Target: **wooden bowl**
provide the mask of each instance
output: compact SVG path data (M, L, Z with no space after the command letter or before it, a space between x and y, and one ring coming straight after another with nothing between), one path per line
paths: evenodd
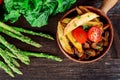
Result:
M94 57L93 59L89 60L81 61L83 60L78 60L70 56L62 47L58 38L58 34L56 34L57 42L61 51L63 52L65 56L69 58L71 60L76 61L74 62L84 63L88 63L96 61L102 58L109 50L113 41L113 28L112 24L110 20L105 13L106 12L104 12L99 9L89 6L85 6L86 8L92 12L93 12L99 15L102 22L110 25L108 29L110 34L109 41L109 45L102 51L104 52L101 52L99 56ZM65 14L60 20L62 20L67 17L72 17L76 15L77 13L76 14L76 9L74 9L76 8L72 9Z

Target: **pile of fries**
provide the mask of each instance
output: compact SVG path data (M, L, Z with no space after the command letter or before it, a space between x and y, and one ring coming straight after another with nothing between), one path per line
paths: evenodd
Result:
M73 57L78 60L89 60L94 58L95 57L100 55L105 49L109 44L109 26L110 28L109 24L103 23L100 18L100 15L96 14L97 13L92 12L85 7L83 6L78 6L80 7L76 7L75 11L78 13L74 16L76 17L66 17L58 22L57 32L59 41L61 45L65 52L66 52L72 57ZM87 40L87 42L83 44L78 42L77 41L73 36L72 33L73 30L80 26L87 26L85 25L89 26L89 28L92 26L99 26L102 31L102 37L101 41L97 42L99 43L92 42L89 40ZM87 53L90 52L92 53Z

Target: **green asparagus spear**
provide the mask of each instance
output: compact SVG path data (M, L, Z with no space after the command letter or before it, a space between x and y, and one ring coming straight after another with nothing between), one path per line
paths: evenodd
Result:
M11 61L15 66L20 67L20 65L15 59L11 57Z
M15 55L12 53L7 49L3 50L11 57L17 59L16 55Z
M18 58L16 56L9 51L8 50L4 45L0 44L0 48L1 48L7 53L8 53L9 56L14 58Z
M0 62L0 68L1 68L12 77L14 77L14 76L11 70L6 64L1 61Z
M6 47L15 55L16 55L17 58L22 62L28 65L30 61L28 57L29 56L27 56L20 52L19 48L18 50L14 45L8 43L5 39L5 38L0 35L0 43L1 43Z
M22 51L22 53L28 56L38 57L42 57L45 58L50 59L61 62L63 60L61 58L51 55L43 53L36 53L24 51Z
M11 61L15 66L20 67L20 64L15 60L13 56L12 56L8 54L13 54L9 52L10 51L4 50L4 52L8 57L9 55L9 57ZM16 58L16 57L15 56L15 58Z
M9 51L8 50L4 45L0 44L0 48L3 49L5 54L8 56L9 56L9 57L11 61L15 66L20 67L20 64L15 60L17 57ZM2 48L1 47L2 45ZM14 58L15 58L15 59L14 60Z
M4 49L5 51L6 47L2 44L0 44L0 48Z
M0 22L0 27L7 30L19 35L23 35L18 31L16 30L2 22Z
M32 31L24 29L23 28L13 27L15 30L25 33L33 35L35 35L45 38L49 39L54 40L54 38L48 34L45 34L41 32L39 33Z
M22 75L24 74L11 63L7 63L10 68L16 73Z
M31 45L39 48L40 47L42 46L40 44L33 41L29 38L23 35L20 36L11 32L4 29L0 27L0 32L2 32L7 35L22 41L23 42L24 42Z
M18 69L11 63L13 59L8 56L4 51L4 49L3 51L0 47L0 54L4 60L11 69L18 74L22 74L22 72Z

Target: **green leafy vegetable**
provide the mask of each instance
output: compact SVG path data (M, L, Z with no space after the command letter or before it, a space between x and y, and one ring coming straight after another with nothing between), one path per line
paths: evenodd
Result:
M22 14L26 19L31 25L31 26L36 27L41 27L47 24L48 19L50 15L54 15L60 12L64 12L65 10L69 9L72 4L76 2L76 0L4 0L4 4L6 12L4 15L5 17L4 16L4 21L8 21L8 20L12 22L16 22Z
M84 30L88 30L89 26L87 25L83 25L83 28Z

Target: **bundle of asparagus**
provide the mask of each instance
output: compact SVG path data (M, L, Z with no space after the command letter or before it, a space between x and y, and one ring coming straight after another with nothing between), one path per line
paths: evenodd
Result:
M14 77L13 71L14 72L18 74L21 74L22 76L22 72L17 68L20 67L20 64L16 61L19 60L23 63L27 65L29 65L30 61L29 57L31 56L36 57L41 57L54 60L57 61L62 61L62 59L58 57L51 55L50 55L43 53L35 53L31 52L23 51L17 48L12 44L8 43L6 39L1 35L0 36L0 55L3 59L5 61L0 60L0 68L1 68L12 77ZM12 27L7 25L1 22L0 23L0 32L12 37L13 38L17 38L15 39L21 40L21 41L36 47L38 48L42 46L42 45L36 42L35 42L28 37L23 35L21 32L33 35L35 35L46 38L53 40L55 39L51 36L47 34L33 32L33 31L22 29L24 28Z

